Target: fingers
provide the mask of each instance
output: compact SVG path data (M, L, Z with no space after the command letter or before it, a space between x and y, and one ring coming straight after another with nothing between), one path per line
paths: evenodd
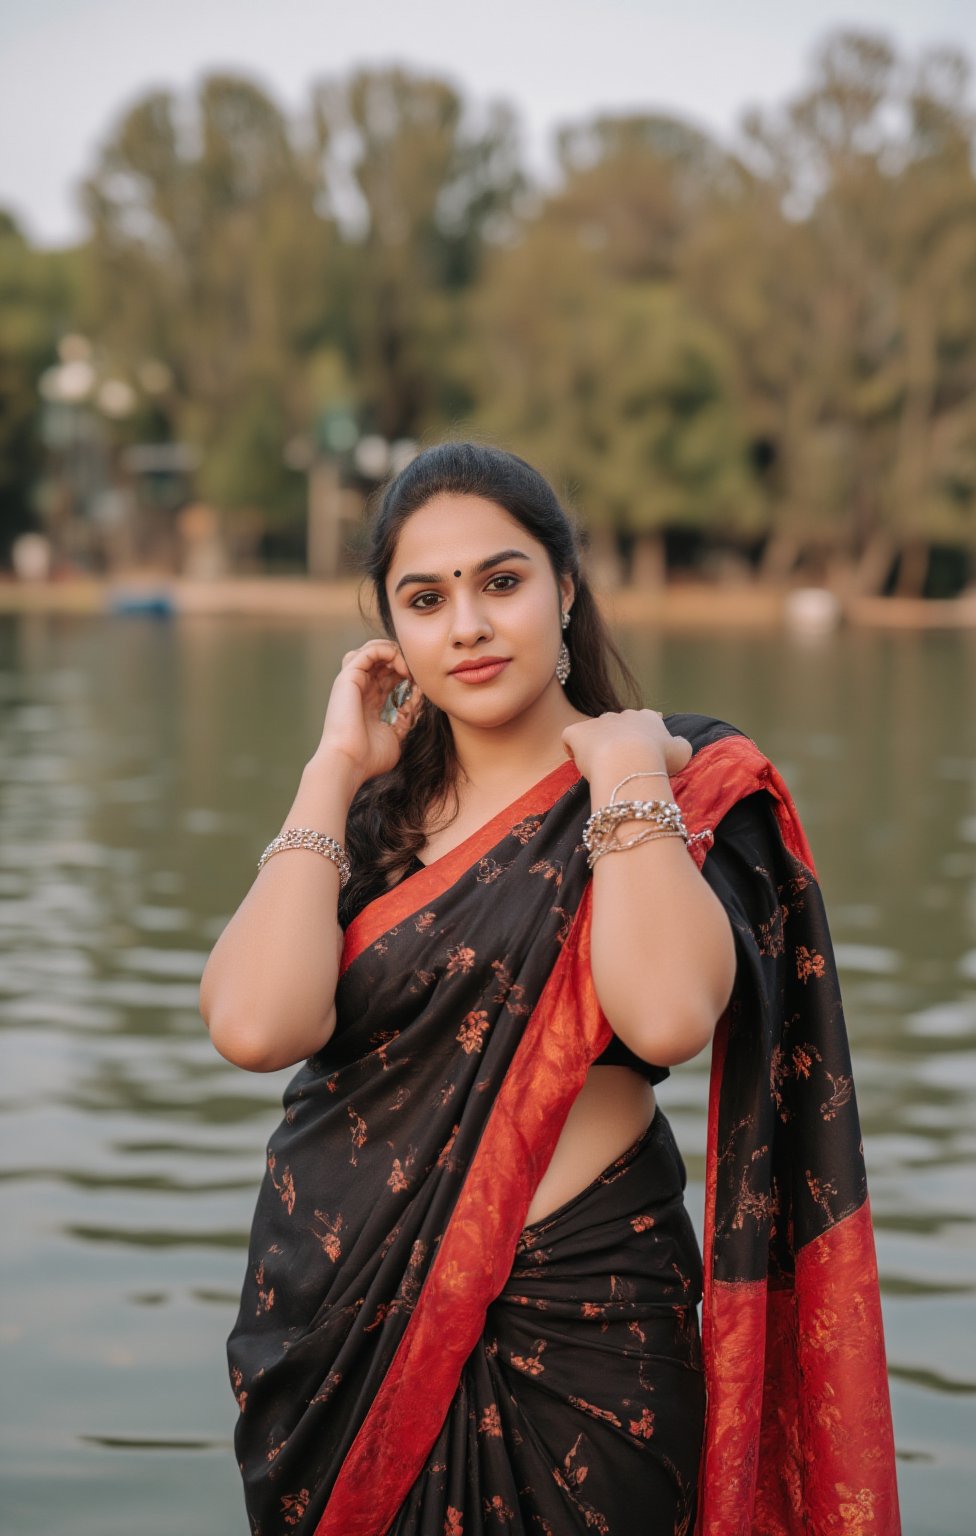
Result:
M409 678L409 670L397 642L386 638L376 638L368 641L361 646L345 653L340 666L343 670L354 669L366 674L382 665L390 668L403 678Z
M359 691L368 705L378 705L400 684L412 681L408 667L396 642L385 638L376 638L344 655L338 676L347 678Z

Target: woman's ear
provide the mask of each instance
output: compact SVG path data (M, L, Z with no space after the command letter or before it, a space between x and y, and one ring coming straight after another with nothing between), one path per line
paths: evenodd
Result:
M575 597L575 584L572 575L566 574L559 578L560 606L563 613L571 611Z

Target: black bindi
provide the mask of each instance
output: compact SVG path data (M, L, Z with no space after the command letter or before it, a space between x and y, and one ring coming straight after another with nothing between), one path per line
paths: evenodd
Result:
M463 573L459 570L455 570L453 574L456 578L460 578Z

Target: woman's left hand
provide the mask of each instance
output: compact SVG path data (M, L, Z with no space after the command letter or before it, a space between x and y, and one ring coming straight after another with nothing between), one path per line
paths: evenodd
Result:
M634 710L627 709L580 721L562 731L563 747L583 776L590 780L603 769L624 774L642 769L664 770L669 776L680 772L692 758L692 746L685 737L671 735L660 712L648 709Z

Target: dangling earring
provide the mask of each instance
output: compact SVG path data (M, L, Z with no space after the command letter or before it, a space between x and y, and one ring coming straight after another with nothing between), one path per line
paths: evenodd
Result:
M571 668L571 658L565 640L562 641L558 655L555 674L561 685L565 687ZM561 624L564 631L568 628L570 620L570 611L562 611L561 616Z

